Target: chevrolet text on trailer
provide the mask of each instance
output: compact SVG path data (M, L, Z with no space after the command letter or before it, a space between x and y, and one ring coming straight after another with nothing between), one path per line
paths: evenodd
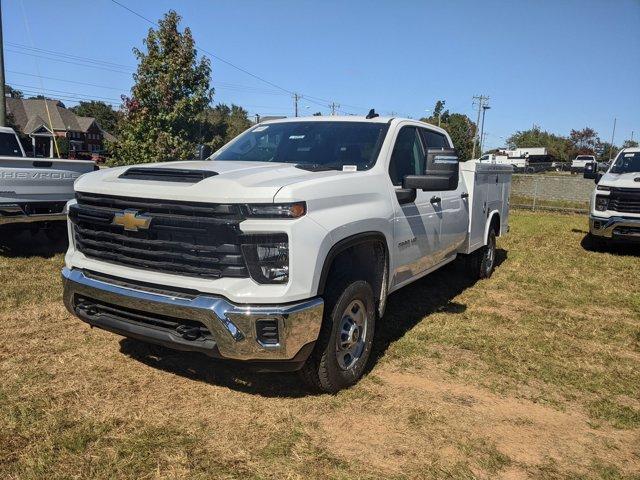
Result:
M443 129L411 119L378 117L373 111L366 117L317 117L285 119L257 124L227 144L206 161L188 161L109 169L84 176L75 183L76 199L69 204L69 246L63 271L65 303L69 311L91 325L119 334L182 350L202 352L210 356L250 362L265 370L300 370L302 378L319 390L334 392L355 383L363 373L372 345L376 321L383 316L387 295L465 254L475 277L483 278L491 276L496 262L496 237L508 231L508 203L512 166L458 161L449 136Z

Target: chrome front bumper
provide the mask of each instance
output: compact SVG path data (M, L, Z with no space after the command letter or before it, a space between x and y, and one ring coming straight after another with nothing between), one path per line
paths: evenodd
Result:
M616 216L606 218L602 217L590 216L590 233L595 236L615 240L623 240L640 241L640 218L635 218Z
M66 212L47 214L39 214L29 215L17 204L0 204L0 225L30 223L42 222L65 221L67 217Z
M234 304L221 297L161 290L159 286L133 285L121 279L111 279L86 273L81 270L64 268L62 272L64 287L64 304L70 312L91 325L125 336L135 338L181 350L201 352L213 357L252 361L278 361L299 360L300 352L309 352L319 333L323 315L323 299L316 298L293 304L252 306ZM177 331L160 327L164 319L202 324L210 334L196 339L187 339ZM257 321L271 321L270 325L277 325L278 341L275 345L261 342L257 330ZM154 317L160 323L153 323Z

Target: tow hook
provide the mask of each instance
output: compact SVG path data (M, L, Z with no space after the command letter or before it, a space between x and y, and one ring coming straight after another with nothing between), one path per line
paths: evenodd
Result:
M180 335L186 340L191 340L189 341L195 340L199 338L201 334L199 327L185 325L181 325L176 328L176 332Z

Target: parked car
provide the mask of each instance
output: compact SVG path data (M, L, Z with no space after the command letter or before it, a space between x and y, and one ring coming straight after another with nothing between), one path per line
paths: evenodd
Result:
M587 165L583 177L595 180L596 186L591 198L590 211L590 236L593 243L597 244L611 241L628 242L640 242L640 148L628 148L620 151L608 170L603 174L598 171L598 165L595 161Z
M572 161L570 170L572 174L584 173L586 164L596 162L595 156L591 155L579 155Z
M12 128L0 126L0 235L7 235L9 231L28 230L35 232L43 229L52 240L66 236L66 214L64 210L66 203L74 197L73 182L83 174L95 170L94 162L26 157L18 137Z
M70 240L64 271L64 300L68 310L90 325L123 335L181 350L201 352L209 356L251 362L269 370L298 370L311 386L331 393L355 383L363 374L372 346L376 323L382 318L388 295L465 254L475 278L489 278L496 265L496 237L508 233L508 204L512 166L459 162L448 134L442 129L416 120L370 116L366 117L316 117L287 119L257 124L216 152L208 161L190 161L107 169L84 176L76 183L76 201L69 204Z

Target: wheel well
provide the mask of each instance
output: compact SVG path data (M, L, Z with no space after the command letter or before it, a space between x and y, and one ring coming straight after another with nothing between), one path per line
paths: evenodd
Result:
M496 233L496 236L500 236L501 232L501 228L500 215L499 213L495 213L491 218L490 229L494 229Z
M384 237L381 235L359 236L341 242L332 248L325 262L321 276L318 291L319 296L324 294L327 286L331 280L346 277L355 280L364 280L370 283L376 300L376 305L381 316L384 310L387 290L388 251Z

